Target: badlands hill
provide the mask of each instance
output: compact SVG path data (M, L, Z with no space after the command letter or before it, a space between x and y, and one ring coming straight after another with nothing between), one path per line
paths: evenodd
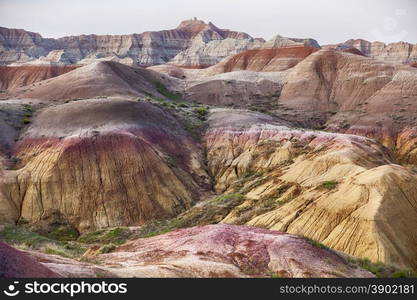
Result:
M6 96L10 98L14 98L12 97L48 100L64 100L95 97L102 96L116 96L121 95L129 97L134 97L151 95L157 97L162 97L161 90L157 91L160 84L175 88L174 85L176 79L170 78L159 73L138 67L130 67L126 65L114 62L106 61L101 62L97 62L81 67L60 76L25 87L6 91Z
M77 68L78 66L69 65L59 66L47 65L43 65L35 66L29 65L27 66L0 66L0 90L12 89L24 86L27 86L37 82L61 75Z
M197 20L188 20L173 31L142 34L148 37L149 64L161 61L155 49L170 51L164 64L144 68L120 63L123 59L141 56L136 52L119 53L115 61L97 61L96 55L112 60L107 54L88 50L90 38L113 42L119 39L90 36L67 38L83 54L73 62L93 62L70 70L43 62L53 57L65 58L77 54L72 48L54 49L57 40L45 40L35 34L7 31L8 50L1 54L10 58L17 47L28 47L18 53L23 59L38 63L37 67L24 65L5 67L0 106L0 213L0 238L12 242L17 232L6 234L13 228L48 238L48 243L68 241L78 249L67 258L39 253L48 251L33 244L25 256L46 276L51 272L64 277L129 276L136 277L262 277L274 275L288 277L366 277L371 275L349 263L342 256L366 266L373 263L391 268L417 270L417 123L417 69L408 65L413 58L384 61L354 43L321 49L313 40L276 37L268 42L253 39L246 34L224 30ZM11 269L17 264L8 253L22 254L2 246L1 257ZM24 59L24 53L42 52L47 46L54 51ZM14 43L13 35L23 34L25 43ZM99 261L100 265L77 261L82 257ZM128 46L132 37L122 37ZM208 64L208 68L189 68ZM156 40L167 46L155 46Z
M399 42L387 44L380 42L371 42L361 39L351 39L336 45L332 45L339 49L354 48L358 50L362 53L367 56L381 61L393 63L404 64L408 64L412 63L417 62L417 45L404 42Z
M0 27L0 64L6 65L11 64L77 64L87 64L99 60L110 60L132 65L147 66L168 63L196 68L211 66L228 56L249 49L264 47L268 48L299 45L320 48L319 44L313 39L288 38L277 35L268 42L261 38L254 38L245 33L225 29L221 29L210 22L206 23L195 18L194 19L182 21L177 28L169 30L146 32L140 34L118 35L87 35L63 37L58 39L44 38L39 34L19 29L12 29Z
M17 163L13 170L4 170L3 192L6 197L2 206L14 207L8 216L10 220L36 222L46 218L62 218L80 231L91 230L102 227L139 224L157 218L173 216L190 207L210 185L210 179L206 173L200 148L174 118L159 108L147 103L123 100L107 99L77 101L48 108L39 113L14 147L12 155L16 158Z
M220 29L213 24L194 19L183 21L176 29L137 34L123 35L92 35L72 36L55 39L46 39L38 34L19 29L0 28L0 47L1 51L0 60L4 64L33 61L61 63L62 64L83 64L92 60L102 58L137 65L151 65L165 63L171 60L178 64L185 65L202 65L213 64L229 54L262 45L263 39L255 39L244 33ZM192 60L190 54L199 52L199 57Z

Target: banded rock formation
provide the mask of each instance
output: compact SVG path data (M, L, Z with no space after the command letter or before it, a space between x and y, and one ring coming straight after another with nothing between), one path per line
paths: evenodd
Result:
M4 198L1 207L10 207L9 220L35 222L57 216L80 231L92 230L103 227L140 224L158 218L173 216L191 206L210 186L210 180L205 170L201 150L171 115L148 103L112 99L107 99L78 101L51 107L40 112L15 146L13 154L18 162L12 170L4 170L3 191Z
M395 164L389 151L371 139L350 135L292 129L278 120L258 113L218 109L213 111L209 120L210 126L205 136L208 165L214 177L216 191L223 193L243 193L248 199L231 211L221 222L258 226L306 236L319 241L332 248L352 255L403 267L416 268L417 254L416 250L417 206L417 176L406 168Z
M335 45L337 49L355 48L365 55L372 58L383 61L387 63L405 64L417 62L417 44L412 44L405 42L399 42L387 44L380 42L371 42L361 39L351 39L342 43Z
M121 35L90 35L72 36L55 39L44 39L39 34L16 29L0 28L0 62L4 64L33 61L37 63L49 62L63 64L81 64L104 58L133 65L151 65L165 63L173 59L175 63L183 65L194 64L217 63L222 58L235 51L243 50L263 44L263 40L253 39L248 34L218 28L211 23L206 24L202 21L194 19L182 22L176 29L153 32L145 32L141 34ZM197 61L190 60L191 54L196 57Z
M307 118L310 113L321 114L323 118L323 124L328 130L363 135L376 139L397 153L400 161L412 163L416 161L416 158L408 154L412 141L402 139L415 135L417 103L417 71L409 66L388 64L357 55L331 50L320 50L307 57L288 72L278 101L285 107L294 110L293 119ZM307 126L313 126L314 120Z

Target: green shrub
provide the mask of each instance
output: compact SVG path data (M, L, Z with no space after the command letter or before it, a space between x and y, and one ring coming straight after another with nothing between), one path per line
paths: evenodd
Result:
M208 111L208 107L200 106L202 107L198 107L194 109L194 112L197 113L198 117L201 119L205 119L206 115L207 117Z
M174 168L176 168L178 164L177 165L177 161L176 157L170 156L169 155L166 159L166 161L169 167Z
M0 240L1 240L15 247L19 248L23 247L24 248L28 247L28 248L44 252L46 253L60 255L66 257L77 257L81 255L85 252L86 248L76 242L72 242L57 240L52 239L39 233L30 230L24 225L7 225L0 233Z
M30 124L31 122L32 121L28 118L24 118L23 121L24 124Z
M101 230L93 232L86 233L80 236L77 241L83 243L91 244L94 243L108 243L121 244L125 242L130 235L130 229L122 227L118 227L110 230Z
M240 201L244 200L244 196L242 194L236 193L232 193L234 194L229 194L217 196L214 200L216 202L220 203L237 202L242 202Z
M99 250L99 252L103 254L112 252L113 250L117 248L117 247L118 246L113 243L108 243L110 244L106 244L102 246Z
M311 239L306 237L305 239L312 245L317 248L324 249L330 250L329 249L329 248L323 244L318 241Z
M338 183L337 181L326 181L321 184L321 187L329 190L335 189Z
M28 104L23 104L24 111L25 110L29 112L32 112L33 110L32 106Z
M48 237L55 240L62 241L72 241L77 239L79 235L78 231L71 227L66 225L59 225L51 230L51 231L45 234Z
M411 270L404 269L400 269L394 266L390 266L385 264L381 262L373 262L369 260L371 259L365 258L348 258L350 263L368 271L372 273L377 277L382 278L404 278L417 277L417 273L415 271Z
M177 101L181 100L181 96L167 89L164 84L158 81L154 81L153 83L157 91L162 95L171 100Z
M67 257L69 258L72 257L63 251L61 251L57 249L49 248L47 248L43 250L44 253L49 254L56 255L64 257Z

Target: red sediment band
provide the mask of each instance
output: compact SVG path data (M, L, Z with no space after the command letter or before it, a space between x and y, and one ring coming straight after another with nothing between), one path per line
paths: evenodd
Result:
M16 88L22 86L30 85L30 84L44 80L58 76L73 70L81 66L78 65L64 65L60 66L50 65L45 66L43 65L26 65L22 66L0 66L0 80L2 89Z
M260 48L248 50L237 54L230 59L225 63L224 70L226 72L231 72L238 64L240 69L248 69L250 64L255 60L264 66L268 65L273 59L280 58L290 58L303 59L320 49L312 47L297 46L294 47L268 48Z
M193 142L187 136L181 135L173 135L161 130L153 128L143 128L141 129L133 128L101 133L98 132L88 136L80 137L79 136L66 138L54 137L40 137L26 138L16 143L13 152L14 156L19 157L26 157L30 159L31 155L35 155L47 150L54 150L61 151L69 154L74 151L81 152L84 154L92 154L102 152L114 152L116 155L123 152L136 153L141 153L145 148L154 149L150 151L161 151L176 157L179 166L188 169L187 165L190 155L189 151L186 145Z

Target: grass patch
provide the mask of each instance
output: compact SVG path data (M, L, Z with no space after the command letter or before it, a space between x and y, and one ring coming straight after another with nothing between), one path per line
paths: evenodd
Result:
M173 92L166 88L164 84L158 81L154 81L153 83L155 87L158 92L159 93L169 99L175 101L181 101L182 99L182 97L178 94Z
M43 250L44 253L49 254L61 256L69 258L70 258L72 257L63 251L62 251L55 249L51 248L47 248Z
M171 219L151 222L143 226L132 238L147 238L166 233L179 228L186 228L199 225L206 225L219 223L232 209L242 203L245 199L243 195L235 193L236 194L228 194L215 197L191 208L185 212L176 217Z
M118 227L113 229L107 230L102 230L86 233L80 236L77 240L79 242L89 244L97 243L101 244L108 243L113 243L117 245L124 243L128 239L131 234L130 229L123 227Z
M54 227L50 232L44 233L40 233L52 239L60 241L73 241L77 239L79 235L78 231L71 227L66 225L61 225Z
M227 204L231 203L240 202L244 200L244 196L242 194L238 193L234 193L232 194L228 194L217 196L218 197L214 198L214 202L216 202L222 204Z
M117 245L113 243L108 243L110 244L106 244L101 247L100 246L99 252L102 254L109 253L113 251L113 250L117 248Z
M349 258L348 260L351 264L355 265L372 273L379 278L404 278L417 277L417 273L411 270L397 268L397 267L385 265L384 263L380 262L373 262L366 258Z
M33 110L32 106L29 104L23 104L23 106L24 110L28 112L32 112Z
M335 189L338 183L339 182L335 181L331 180L333 181L324 181L321 185L322 188L330 190Z
M9 225L4 228L0 233L0 239L5 242L9 244L19 245L23 245L31 248L40 246L51 241L49 238L40 235L34 232L29 231L24 228L19 226Z
M332 250L320 242L306 237L304 238L313 246L320 249L330 250L330 251Z
M198 107L194 109L194 111L198 116L200 119L205 120L208 113L208 107L202 106L200 107Z
M17 248L30 249L40 251L46 253L60 255L66 257L76 258L83 254L87 248L80 244L72 241L55 240L51 238L30 230L24 226L8 225L0 232L0 239L8 244Z

